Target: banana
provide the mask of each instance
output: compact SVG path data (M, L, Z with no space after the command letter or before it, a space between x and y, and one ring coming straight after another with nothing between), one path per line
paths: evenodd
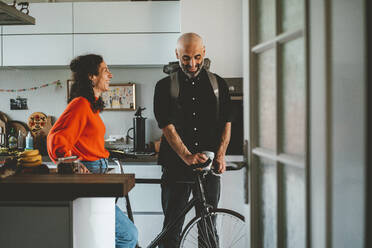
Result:
M20 156L20 157L24 157L33 156L39 155L39 150L35 149L36 150L27 150L21 153Z
M24 167L34 167L38 166L42 164L42 163L41 159L40 161L32 162L24 163L20 164Z
M32 156L22 157L18 159L18 162L24 163L35 162L40 161L42 160L42 156L40 155L35 155L37 156Z

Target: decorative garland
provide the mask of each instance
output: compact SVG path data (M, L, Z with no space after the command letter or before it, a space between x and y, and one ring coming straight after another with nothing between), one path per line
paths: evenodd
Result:
M43 84L44 85L29 88L19 89L0 89L0 92L17 92L32 91L47 87L53 85L60 86L58 87L62 88L62 84L61 84L60 80L56 80L58 81L55 81L51 83Z

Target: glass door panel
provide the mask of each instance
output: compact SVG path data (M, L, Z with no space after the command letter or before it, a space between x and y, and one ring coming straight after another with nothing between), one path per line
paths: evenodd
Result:
M258 110L258 123L259 121L258 130L258 146L269 149L275 151L276 149L276 136L277 138L276 129L272 127L276 122L276 95L275 72L275 54L273 49L257 55L257 59L258 63L257 68L257 79L258 88L257 86Z
M260 247L267 248L277 247L277 183L276 179L277 177L276 170L276 166L274 162L260 157L259 162L259 207L260 211L259 216L260 234Z
M257 34L257 42L260 43L266 41L275 37L275 0L259 0L261 1L256 1L257 7L257 28L256 26Z
M282 14L281 27L282 32L286 32L291 31L298 29L300 29L304 27L304 1L302 0L281 0L281 6L280 6Z
M283 166L283 188L284 200L283 204L284 218L283 224L284 230L284 247L289 248L305 248L305 239L306 235L305 226L306 221L305 200L305 174L303 169L299 168L289 165L280 165Z
M281 61L280 65L281 69L281 75L280 79L281 85L280 103L281 108L281 112L280 135L281 133L280 143L281 151L288 154L304 156L305 152L305 102L306 104L305 97L305 75L304 52L304 42L303 38L300 38L281 45Z

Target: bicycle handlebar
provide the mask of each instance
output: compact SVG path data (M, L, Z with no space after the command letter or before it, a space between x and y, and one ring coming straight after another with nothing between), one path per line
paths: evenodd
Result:
M194 164L190 165L191 169L195 170L196 169L200 168L205 169L211 164L212 161L209 157L208 160L206 162L198 164ZM207 169L207 170L211 170L209 169L211 168Z
M243 168L248 167L248 164L245 162L234 162L233 164L237 165L235 166L226 166L226 171L234 171L239 170Z

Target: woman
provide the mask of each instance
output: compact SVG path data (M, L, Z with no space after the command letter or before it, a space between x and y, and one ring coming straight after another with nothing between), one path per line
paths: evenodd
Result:
M107 160L109 153L104 147L105 126L99 114L103 109L104 105L101 94L108 90L109 85L112 75L102 57L94 54L90 54L76 57L70 64L71 69L74 82L71 89L69 103L64 111L52 128L47 139L47 146L49 155L54 162L61 157L65 157L74 155L78 156L83 164L83 172L88 173L101 173L107 170ZM136 247L138 233L136 228L126 215L115 205L115 232L116 248L132 247Z

